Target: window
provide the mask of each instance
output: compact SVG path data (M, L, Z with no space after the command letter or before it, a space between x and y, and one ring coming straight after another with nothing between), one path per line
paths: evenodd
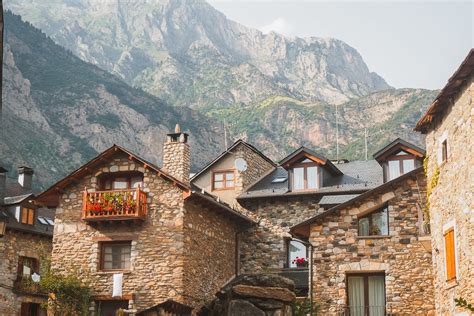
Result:
M388 206L386 206L374 212L373 212L358 219L358 236L383 236L388 235Z
M131 242L130 241L126 242L106 242L102 243L101 248L101 259L100 270L126 270L130 269Z
M102 190L123 190L132 189L143 186L143 175L137 172L131 173L123 173L119 172L114 174L106 174L101 177L100 186Z
M34 225L35 214L35 210L32 208L23 207L22 209L21 216L21 223L24 224L30 225Z
M456 259L455 246L454 227L450 227L444 234L445 249L446 269L446 278L448 282L456 279Z
M311 190L319 188L318 167L314 162L308 159L305 159L300 163L293 168L293 190Z
M34 273L39 273L39 261L35 258L20 256L18 262L17 275L17 279L21 279L24 277L29 277Z
M288 267L293 268L300 267L304 267L304 263L303 266L301 264L297 264L297 258L299 259L303 258L307 263L307 247L302 243L298 241L294 240L289 240L287 245L288 247Z
M403 151L401 151L396 155L388 159L388 180L392 180L398 177L415 169L415 157Z
M235 179L234 170L229 170L227 171L223 171L213 172L213 187L212 185L213 190L225 190L234 189L235 185Z
M352 316L382 316L386 315L385 304L385 275L382 273L363 273L359 274L347 274L347 291L349 314Z
M446 162L448 157L448 152L447 139L446 139L442 142L441 147L441 153L442 163Z

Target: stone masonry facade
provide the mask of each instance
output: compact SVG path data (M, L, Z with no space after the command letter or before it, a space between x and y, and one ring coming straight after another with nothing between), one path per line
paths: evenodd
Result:
M202 205L195 205L184 200L183 191L171 182L160 177L157 172L120 152L68 187L60 197L56 213L56 222L53 242L52 267L62 273L77 275L91 286L94 297L112 297L113 273L99 270L100 250L100 243L107 241L131 241L131 269L123 271L123 297L134 297L129 302L129 307L141 310L154 306L170 299L195 307L202 303L221 286L235 274L235 240L236 224L219 213L209 211ZM137 171L143 173L143 189L147 194L147 219L141 223L114 223L91 225L81 220L84 186L90 191L98 190L98 177L105 173L124 172ZM208 261L212 257L225 258L225 262L216 269L212 262ZM92 314L96 308L93 304L90 309ZM190 251L195 254L190 256Z
M433 188L429 200L430 224L431 230L433 254L435 293L436 310L438 315L452 315L466 311L455 306L454 299L461 297L474 304L474 179L474 120L474 83L471 73L471 78L458 94L442 120L431 127L426 137L426 146L428 159L427 170L428 184L438 170L439 174L437 185ZM445 252L443 233L448 226L454 227L457 276L457 281L448 283L446 279ZM441 143L447 139L448 149L447 162L442 162L440 158Z
M287 265L287 245L286 240L291 238L290 231L290 227L299 223L325 210L317 204L318 198L305 196L297 196L293 197L286 197L249 200L241 203L259 219L259 224L251 228L244 234L240 251L241 273L249 273L284 269Z
M347 206L313 222L310 228L310 241L313 246L313 282L312 287L314 301L321 305L321 314L326 315L337 315L345 310L347 302L346 279L348 273L360 273L381 272L385 273L385 285L387 313L394 315L434 315L434 298L431 255L423 246L419 239L419 213L425 202L425 178L421 170L415 176L404 180L401 184L394 186ZM389 235L358 237L358 216L369 212L388 204L389 222Z
M21 303L36 303L40 304L46 301L46 296L31 295L13 288L15 280L17 281L19 257L22 256L37 259L40 265L40 271L44 269L47 260L51 251L51 237L43 236L35 236L17 231L7 230L6 234L0 239L0 252L2 255L0 262L0 284L4 286L0 286L0 315L15 315L20 314Z

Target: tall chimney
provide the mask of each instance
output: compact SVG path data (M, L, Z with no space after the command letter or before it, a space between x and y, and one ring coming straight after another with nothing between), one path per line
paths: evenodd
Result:
M188 142L188 133L182 133L179 124L176 124L174 133L167 134L167 139L163 147L163 170L179 180L185 183L189 183L190 163L190 150Z
M21 166L17 168L18 172L18 181L21 186L26 189L31 189L32 185L32 177L34 172L33 169L25 166Z
M1 167L0 168L0 205L4 204L4 198L6 194L6 173L9 172L5 169Z

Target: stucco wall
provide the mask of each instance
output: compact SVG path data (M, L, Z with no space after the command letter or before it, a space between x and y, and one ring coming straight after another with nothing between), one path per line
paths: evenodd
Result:
M225 155L211 167L193 180L195 184L216 196L220 197L224 201L234 207L239 208L239 206L235 199L246 188L260 178L264 174L274 167L270 163L248 147L242 144L239 144L229 153ZM235 190L230 190L212 191L212 171L235 169L234 163L237 158L242 158L246 161L248 166L246 171L241 172L235 171Z
M461 297L467 299L470 303L474 303L474 181L474 125L473 121L474 113L474 84L471 77L471 82L467 85L459 96L454 100L454 104L448 111L441 122L430 127L431 131L427 135L426 140L427 154L429 158L428 169L428 182L432 178L438 164L439 170L439 177L437 186L433 188L430 200L431 231L433 251L433 259L435 274L436 311L440 315L451 315L466 311L455 307L454 299ZM447 226L455 225L455 246L457 253L457 268L458 280L454 283L446 283L445 255L443 233L443 228ZM447 139L448 147L448 158L446 163L442 164L438 158L442 140Z
M425 188L425 177L420 171L417 175L417 180L409 179L396 187L372 196L356 205L350 206L321 219L311 225L310 241L313 246L313 282L312 287L314 300L321 305L321 313L325 315L335 315L339 311L343 311L347 303L346 282L346 273L355 272L385 272L387 312L391 312L397 315L434 315L434 305L431 255L418 240L419 229L418 227L420 210L424 206ZM357 215L365 214L384 205L388 203L389 213L389 237L358 237Z

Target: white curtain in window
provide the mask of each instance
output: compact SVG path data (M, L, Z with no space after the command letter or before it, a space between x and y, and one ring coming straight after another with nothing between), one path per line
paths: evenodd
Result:
M307 183L308 189L317 189L318 187L318 177L317 168L316 166L314 167L308 167L307 170Z
M292 261L296 259L296 257L300 258L304 258L307 259L306 256L306 246L300 242L292 240L289 244L289 267L293 268L298 266L297 265L296 263L292 263Z
M304 168L294 168L293 171L294 184L293 185L295 190L300 190L304 189Z
M395 179L396 178L400 176L400 164L399 160L393 160L388 162L389 170L389 180Z
M348 284L349 306L350 316L364 316L364 300L365 302L364 293L364 278L361 276L348 276Z
M385 293L384 276L368 276L368 284L369 304L370 316L385 316Z
M403 160L403 169L404 173L407 173L415 169L414 159L407 159L407 160Z

